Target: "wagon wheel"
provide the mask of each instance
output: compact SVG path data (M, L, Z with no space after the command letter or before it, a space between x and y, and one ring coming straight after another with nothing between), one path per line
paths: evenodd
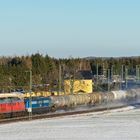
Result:
M55 112L56 111L56 107L54 106L51 107L51 112Z
M0 119L4 119L5 118L4 114L0 114Z

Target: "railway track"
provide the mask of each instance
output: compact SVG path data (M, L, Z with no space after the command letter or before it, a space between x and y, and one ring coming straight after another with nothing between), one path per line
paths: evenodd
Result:
M52 113L50 114L46 113L48 114L33 115L31 116L17 117L6 119L4 119L0 120L0 124L4 124L16 122L25 121L38 120L36 119L50 118L64 116L72 115L81 114L89 113L94 112L98 112L107 110L111 110L125 107L128 105L123 105L121 106L113 107L111 107L107 108L109 107L99 108L95 108L88 110L72 111L71 112L67 111L62 113Z

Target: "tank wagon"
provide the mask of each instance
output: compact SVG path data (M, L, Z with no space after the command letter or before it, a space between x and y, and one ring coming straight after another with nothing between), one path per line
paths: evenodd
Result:
M75 94L77 95L72 95L58 96L54 96L50 97L52 102L53 108L57 109L61 109L64 108L64 109L71 108L82 105L88 105L90 102L90 98L89 94Z
M116 101L125 100L127 95L127 91L119 90L117 91L111 91L111 92L114 96L114 100Z
M131 103L136 102L140 102L140 88L136 88L138 89L132 89L128 90L126 96L127 102Z

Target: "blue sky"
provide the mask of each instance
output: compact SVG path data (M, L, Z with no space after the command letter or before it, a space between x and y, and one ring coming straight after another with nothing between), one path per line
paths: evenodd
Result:
M0 0L0 56L26 55L38 52L59 58L60 57L70 57L103 56L133 56L140 55L140 0Z

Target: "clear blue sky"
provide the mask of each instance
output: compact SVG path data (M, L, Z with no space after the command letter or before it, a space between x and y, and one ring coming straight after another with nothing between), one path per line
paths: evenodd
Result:
M25 55L34 53L38 52L49 55L55 57L67 57L71 56L75 57L98 56L133 56L140 55L140 0L0 0L0 56L15 55Z

